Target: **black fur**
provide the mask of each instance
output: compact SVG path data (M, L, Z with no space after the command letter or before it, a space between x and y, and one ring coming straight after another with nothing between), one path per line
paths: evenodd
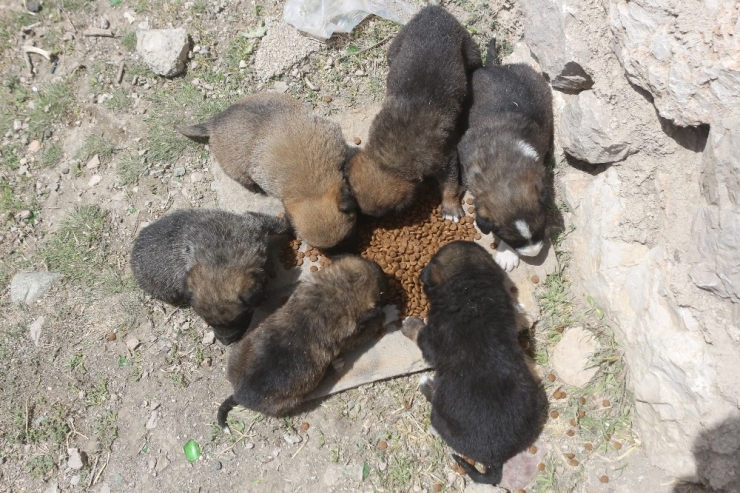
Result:
M541 384L531 372L518 343L514 309L503 281L503 271L483 248L471 242L457 241L442 247L422 272L421 278L430 304L427 326L418 319L408 319L404 323L407 329L415 329L417 343L426 359L436 370L435 379L426 383L425 395L431 395L432 425L453 450L486 465L487 473L481 473L454 456L474 481L499 484L504 463L536 441L543 428L548 407L547 397Z
M495 39L489 45L486 65L473 73L473 102L469 115L469 126L458 147L464 182L475 198L477 224L484 233L493 232L512 247L521 248L543 241L548 207L551 201L550 186L544 164L546 156L551 152L553 136L553 118L551 90L543 76L526 64L500 65L496 64ZM527 224L532 238L524 238L514 224L519 219ZM537 157L523 153L517 142L524 142L536 153Z

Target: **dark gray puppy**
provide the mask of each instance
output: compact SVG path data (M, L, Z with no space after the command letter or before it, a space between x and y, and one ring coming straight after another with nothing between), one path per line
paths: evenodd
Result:
M434 177L438 181L442 194L442 212L444 217L457 222L463 214L461 199L463 193L459 173L459 165L456 147L464 130L463 111L468 102L470 90L470 77L475 69L481 66L480 51L470 35L454 16L440 6L426 6L404 26L393 41L387 55L389 66L386 97L381 110L372 122L367 145L348 162L346 173L361 212L378 218L394 210L400 210L412 203L417 188L425 178Z
M285 304L247 335L232 349L227 368L227 376L234 388L234 393L223 402L218 411L218 423L225 429L228 412L237 404L273 416L280 416L295 410L307 395L317 387L323 378L330 363L342 353L360 345L378 333L385 318L382 307L387 289L387 280L380 266L374 262L360 257L347 255L335 258L331 264L300 284Z
M469 126L458 147L464 182L475 198L476 222L483 234L494 232L501 240L496 260L506 271L518 266L518 255L537 256L543 245L550 192L544 161L551 148L553 137L552 95L549 85L543 76L526 64L496 65L495 40L491 40L488 50L487 64L473 73L473 103L470 111Z
M518 342L514 308L503 281L504 273L482 246L467 241L456 241L443 246L422 271L421 280L430 305L427 324L414 316L404 320L402 330L406 336L416 341L425 359L437 371L434 379L424 376L420 384L421 391L432 404L431 423L448 445L457 452L486 466L487 471L483 474L457 455L452 455L474 481L493 484L501 482L504 463L536 441L546 421L548 402L543 386L530 366Z
M134 276L141 288L153 297L174 305L190 305L213 329L218 340L226 345L239 340L248 328L254 308L262 301L265 272L267 235L286 233L290 227L285 219L258 213L248 213L241 215L215 209L190 209L177 211L165 216L142 230L135 241L131 257L131 265Z

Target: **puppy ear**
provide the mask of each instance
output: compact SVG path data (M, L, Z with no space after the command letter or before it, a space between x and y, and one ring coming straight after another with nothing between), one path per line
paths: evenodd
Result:
M264 293L263 285L258 283L245 293L239 295L240 300L244 306L252 308L262 300Z
M420 278L421 282L428 287L433 287L439 284L441 280L441 274L439 268L433 260L425 266L422 271Z

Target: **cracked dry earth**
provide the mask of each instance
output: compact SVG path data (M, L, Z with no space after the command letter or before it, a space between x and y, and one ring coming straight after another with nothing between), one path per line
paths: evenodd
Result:
M238 491L495 491L472 484L454 470L449 449L429 431L429 406L417 391L418 374L366 385L313 402L293 417L273 420L245 410L233 412L231 436L214 426L217 406L230 391L224 372L227 350L215 342L206 324L189 310L171 308L140 293L132 279L127 260L133 240L142 226L177 208L218 206L213 163L206 147L190 142L172 131L172 123L194 122L224 108L244 94L267 90L286 92L312 105L317 113L337 117L382 101L386 71L384 48L400 26L371 16L348 35L337 35L325 44L303 39L293 46L269 31L292 32L282 21L282 2L214 1L45 0L39 13L30 13L21 1L0 4L0 69L2 73L0 128L0 305L0 492L124 491L203 492ZM576 324L592 329L607 347L610 334L590 306L568 297L567 252L557 253L557 235L566 230L556 226L548 254L550 269L521 289L536 294L540 304L522 336L552 398L551 417L539 442L510 467L529 471L515 491L671 491L672 481L647 466L639 438L629 428L630 401L616 347L602 361L591 385L572 389L556 378L549 357L562 332ZM185 27L192 41L185 73L169 80L153 74L135 53L136 28ZM454 1L446 4L483 46L495 33L509 52L520 36L520 12L511 2ZM10 302L10 280L20 272L61 273L44 296L30 303ZM190 439L199 443L201 458L190 464L182 449ZM31 45L54 54L52 61L32 52L27 66L22 46ZM92 29L109 30L113 36L87 36Z

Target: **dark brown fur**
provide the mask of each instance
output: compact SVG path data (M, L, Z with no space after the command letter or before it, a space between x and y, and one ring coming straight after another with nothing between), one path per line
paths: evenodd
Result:
M142 230L135 241L131 257L131 267L139 286L153 297L174 305L190 305L214 330L216 337L225 345L239 340L247 329L254 309L262 300L262 287L265 280L266 240L268 233L287 233L288 225L284 219L255 213L240 215L214 209L192 209L177 211L167 215Z
M469 75L482 64L478 47L467 32L451 14L439 6L428 6L421 10L398 34L388 50L389 72L387 82L387 94L381 110L372 123L367 146L348 162L347 175L362 212L379 218L393 210L402 210L413 201L416 189L426 177L434 177L438 180L443 197L443 216L458 220L463 213L460 201L462 193L459 176L459 165L456 147L464 129L463 112L469 93Z
M273 416L285 415L297 408L305 396L318 386L331 362L339 355L367 341L381 329L384 317L381 307L387 290L387 281L380 267L374 262L355 256L343 256L299 285L287 303L266 319L233 348L227 368L227 377L234 387L234 394L225 400L218 411L218 423L225 428L227 413L237 404Z
M250 96L201 124L190 126L176 126L177 130L189 137L209 137L211 149L226 174L250 190L264 193L279 198L283 203L288 217L298 236L309 244L319 248L332 247L350 235L354 228L356 204L342 175L342 169L347 158L347 147L338 124L315 115L302 104L289 96L275 93L264 93Z
M472 242L456 241L441 248L422 272L421 279L430 304L427 325L417 318L407 318L402 329L405 335L416 341L425 359L437 371L434 379L424 378L420 389L432 404L431 424L454 451L487 466L487 473L482 473L457 456L453 456L474 481L495 484L501 482L503 463L533 443L542 431L548 406L547 397L539 380L533 374L518 343L514 308L503 282L504 273L484 248Z
M487 64L473 74L473 104L470 111L469 127L458 147L464 180L468 189L475 197L476 221L483 234L492 232L522 255L529 251L538 253L543 241L550 195L550 189L544 164L545 157L551 150L553 135L552 97L550 88L544 77L527 65L496 65L495 39L489 47ZM526 225L531 237L524 237L516 226L517 220ZM529 147L529 152L522 152L523 143Z

